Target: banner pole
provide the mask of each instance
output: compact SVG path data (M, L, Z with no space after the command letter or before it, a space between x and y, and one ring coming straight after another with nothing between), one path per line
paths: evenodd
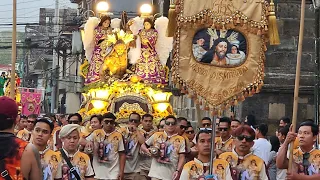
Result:
M295 82L294 97L293 112L292 123L292 127L291 131L294 132L296 131L297 119L298 104L299 98L299 91L300 75L301 61L302 51L303 39L304 29L305 9L305 0L302 0L301 3L301 14L300 23L299 38L298 51L297 56L296 73ZM288 168L288 172L292 172L293 158L293 142L291 142L290 146L289 163Z
M211 140L211 149L210 158L209 171L209 175L212 175L213 173L213 161L215 158L215 145L216 129L216 124L215 119L216 121L216 116L213 116L212 121L212 125Z

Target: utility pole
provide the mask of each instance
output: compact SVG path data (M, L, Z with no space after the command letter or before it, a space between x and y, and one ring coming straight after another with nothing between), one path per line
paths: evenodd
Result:
M52 81L51 100L51 113L56 113L55 110L56 110L57 92L58 91L57 86L58 82L57 81L59 77L59 72L57 72L58 66L58 59L56 50L54 48L53 53L53 57L52 66L53 72L52 77L53 75ZM54 38L54 47L56 46L58 41L59 25L59 0L56 0L55 3L55 15L54 32L53 31Z
M17 26L16 19L16 12L17 8L16 7L17 5L16 0L13 0L13 17L12 34L12 64L11 71L10 88L10 98L15 99L15 73L16 55L16 33L17 35L16 28L16 24ZM18 88L17 86L16 88Z

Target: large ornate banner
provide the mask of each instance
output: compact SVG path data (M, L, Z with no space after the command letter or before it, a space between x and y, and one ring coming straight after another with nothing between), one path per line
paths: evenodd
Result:
M43 91L41 90L25 88L21 88L21 96L22 114L27 116L31 114L35 114L39 115L40 114L41 106L42 95Z
M210 109L220 108L222 106L232 105L236 102L259 91L263 83L266 42L268 38L268 4L262 0L177 0L176 5L176 10L178 14L177 23L178 25L175 36L175 42L173 62L173 76L175 83L188 92L191 96L200 101L204 101Z

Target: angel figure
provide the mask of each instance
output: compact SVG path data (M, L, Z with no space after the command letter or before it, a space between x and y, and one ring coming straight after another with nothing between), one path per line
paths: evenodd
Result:
M112 34L112 25L111 18L108 16L104 16L99 20L98 18L94 17L90 17L85 25L84 30L84 38L83 42L84 46L84 50L86 51L86 58L88 59L89 63L88 71L86 75L85 82L86 86L88 84L99 82L100 80L99 72L101 67L103 63L103 59L109 54L112 48L111 47L105 40L107 40L107 36L111 34ZM117 19L117 21L121 21L119 20Z
M131 26L130 25L130 29L137 37L136 44L136 48L131 48L129 55L130 63L135 65L135 73L143 79L145 83L156 84L167 84L168 82L166 63L170 52L172 48L173 39L165 36L166 30L168 23L168 19L165 17L160 17L155 21L155 25L153 24L153 20L149 18L145 18L142 25L141 18L136 18L133 20L138 21ZM137 27L140 29L137 32Z

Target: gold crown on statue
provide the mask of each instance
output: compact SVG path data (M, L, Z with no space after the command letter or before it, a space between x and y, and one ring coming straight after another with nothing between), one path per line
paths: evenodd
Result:
M126 45L127 44L134 40L134 35L132 34L126 33L122 30L117 29L113 30L113 34L112 35L108 35L107 38L107 42L111 44L115 44L119 41L123 41Z

